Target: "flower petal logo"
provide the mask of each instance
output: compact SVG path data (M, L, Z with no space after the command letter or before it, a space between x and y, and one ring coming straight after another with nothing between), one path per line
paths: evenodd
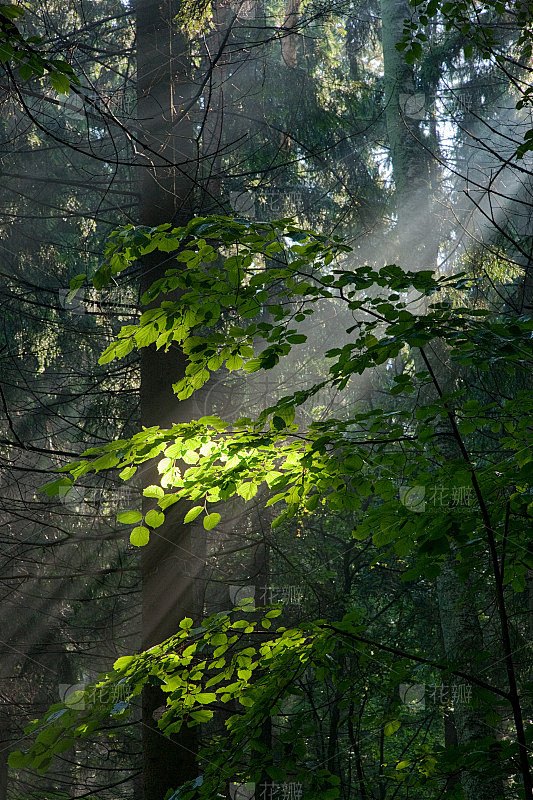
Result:
M85 487L78 485L70 487L59 486L59 500L71 511L78 514L85 514L98 513L101 500L102 490L92 487Z
M231 800L252 800L255 795L255 783L250 782L245 784L231 783L229 785L229 792Z
M425 500L425 486L414 486L412 487L401 487L399 491L400 502L407 508L418 513L424 513L426 505Z
M399 691L401 702L413 711L425 709L425 684L407 684L403 683L399 685Z
M59 684L59 696L61 701L71 709L78 710L85 710L85 690L87 685L84 681L79 683L70 685L68 684Z
M240 216L254 218L255 216L255 202L253 194L251 191L246 191L242 192L232 191L230 194L230 204L234 212Z
M229 585L229 594L231 603L235 606L240 604L247 599L255 600L255 586L251 585L251 586ZM252 602L246 604L246 608L249 610L254 610L256 605Z
M415 93L411 94L407 93L399 93L399 105L402 115L412 119L421 120L426 118L426 99L424 93Z
M85 116L85 112L84 101L81 95L78 93L71 91L68 95L60 94L58 96L58 102L61 107L64 114L69 120L77 122L83 117Z
M70 290L66 289L61 289L59 292L59 303L61 307L72 314L83 315L87 313L86 307L83 301L76 296L69 299Z

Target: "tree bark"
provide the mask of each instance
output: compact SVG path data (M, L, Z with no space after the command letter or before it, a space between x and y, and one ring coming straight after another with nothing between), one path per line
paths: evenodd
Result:
M170 0L137 0L137 52L138 114L147 148L139 155L140 177L139 224L153 226L166 222L182 224L192 217L195 176L193 127L189 117L182 112L191 96L188 56L188 43L177 31L173 21L179 6ZM151 647L176 633L180 618L197 616L189 561L192 553L191 528L183 524L182 505L170 508L164 525L152 533L150 542L142 552L143 620L143 650ZM143 780L144 800L162 800L169 789L174 789L199 775L196 761L197 730L186 728L169 740L157 728L158 709L164 705L166 698L157 686L146 688L143 697ZM191 402L178 402L172 391L172 384L184 375L186 360L179 347L171 347L168 352L143 347L140 358L141 378L140 394L142 423L145 427L188 421L191 417ZM141 290L145 291L167 268L167 256L154 252L142 260ZM155 467L143 472L144 485L160 483ZM144 502L143 512L154 506L152 501Z

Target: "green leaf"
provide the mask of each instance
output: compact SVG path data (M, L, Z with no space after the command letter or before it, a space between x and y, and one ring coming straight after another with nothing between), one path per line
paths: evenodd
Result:
M119 512L117 515L117 521L124 524L133 524L142 520L142 513L138 511L132 510L126 510L128 511Z
M22 751L18 750L10 753L8 757L8 762L9 766L13 769L19 769L23 768L27 766L29 761L28 754Z
M261 358L253 358L246 362L243 367L243 370L248 373L252 373L260 370L263 366Z
M190 717L197 722L202 723L207 722L212 719L213 715L213 711L206 709L199 709L191 712Z
M24 63L18 67L18 71L21 78L25 81L30 79L34 75L34 71L32 67L28 63Z
M305 508L309 511L313 511L317 508L320 498L319 494L315 493L307 498L305 502Z
M199 693L194 696L196 702L203 704L208 704L216 701L217 697L216 693Z
M152 528L157 528L164 524L165 520L165 515L160 511L153 509L145 514L145 523Z
M204 517L203 525L206 530L211 530L220 522L221 516L220 514L214 512Z
M233 371L240 368L243 365L244 361L240 355L234 354L227 359L226 364L228 370Z
M116 660L113 665L113 669L117 671L121 671L121 670L126 668L135 661L135 656L123 656Z
M10 60L14 54L14 50L11 44L6 41L2 41L4 42L0 42L0 62L4 63Z
M164 497L164 491L161 486L155 485L150 485L143 490L143 496L150 498L155 498L160 499Z
M240 484L237 488L237 494L242 497L245 501L249 501L257 494L258 488L256 484L252 482L247 482Z
M70 89L70 81L68 77L64 74L60 72L55 71L50 73L50 80L53 87L60 95L68 96Z
M103 455L92 463L92 468L97 472L106 469L110 469L114 467L119 463L119 458L114 452L110 452Z
M384 733L387 737L392 735L401 727L401 722L397 720L386 722L384 728Z
M286 778L286 774L285 770L275 766L267 766L266 771L272 780L278 782L283 782Z
M44 491L47 496L51 497L59 495L61 497L66 496L73 485L73 481L66 477L62 477L45 485L38 490L40 491Z
M461 434L468 434L472 433L476 431L476 427L475 423L469 420L466 420L459 423L458 428Z
M201 506L197 506L190 509L187 513L184 518L184 523L189 523L193 521L201 514L204 509L205 508Z
M420 59L423 51L420 42L415 41L411 41L411 48L413 55L415 59Z
M11 21L24 16L24 10L19 6L12 4L7 4L3 5L0 5L0 15Z
M525 575L516 575L511 582L511 586L514 591L518 593L523 592L526 588L526 579Z
M176 494L168 494L159 500L159 506L164 510L174 504L179 502L180 497Z
M146 545L149 541L149 537L150 533L149 529L143 526L138 526L133 529L130 534L130 543L137 547L141 547Z
M287 336L287 341L291 343L292 344L296 344L303 343L307 341L307 336L306 336L302 334L292 334Z

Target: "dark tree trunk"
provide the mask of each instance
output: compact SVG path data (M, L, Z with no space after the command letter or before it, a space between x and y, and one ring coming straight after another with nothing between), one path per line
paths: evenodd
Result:
M190 87L187 41L177 33L173 20L178 10L178 5L167 0L137 0L138 115L147 149L139 155L140 193L139 223L152 226L168 221L181 225L193 216L193 196L195 173L193 129L190 119L183 111L191 94ZM178 628L179 620L186 616L196 617L189 563L192 547L190 526L183 526L183 509L175 505L166 516L166 523L152 534L150 542L142 554L143 608L143 649L149 648L174 634ZM166 698L158 687L147 687L143 697L143 768L144 800L162 800L169 789L174 789L198 775L196 762L197 742L196 729L185 729L168 740L157 728L157 709L164 705ZM172 391L172 383L184 375L185 359L179 347L172 347L168 353L150 348L141 349L141 419L144 426L163 426L190 419L190 403L178 402ZM164 272L168 265L167 258L158 252L143 258L141 287L143 291ZM156 467L143 473L143 485L159 483ZM153 505L153 501L145 502L145 512Z

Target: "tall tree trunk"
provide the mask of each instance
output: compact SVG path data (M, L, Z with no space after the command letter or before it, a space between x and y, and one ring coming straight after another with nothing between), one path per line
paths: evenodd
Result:
M190 118L182 113L191 95L188 56L188 43L177 31L173 22L179 6L171 0L137 0L137 51L138 115L148 149L140 155L140 192L139 223L152 226L171 221L180 225L193 216L193 195L195 172L193 128ZM197 616L189 564L192 551L191 528L183 525L183 510L179 504L168 511L165 524L152 534L150 542L142 554L143 612L143 649L149 648L176 633L180 618ZM157 709L164 705L165 698L158 687L147 687L143 697L143 746L144 800L163 800L167 792L196 777L197 729L186 729L168 740L157 729ZM141 421L145 427L188 421L191 417L191 402L178 402L172 391L172 384L184 375L186 361L179 347L171 347L168 353L147 348L141 349ZM143 258L141 287L143 291L165 271L167 258L159 252ZM146 485L159 483L157 471L153 468L144 472L143 480ZM151 500L143 511L152 506Z
M285 20L283 25L283 29L288 32L281 38L281 48L282 60L286 66L293 68L298 67L299 38L295 34L299 22L300 0L288 0L285 13Z

